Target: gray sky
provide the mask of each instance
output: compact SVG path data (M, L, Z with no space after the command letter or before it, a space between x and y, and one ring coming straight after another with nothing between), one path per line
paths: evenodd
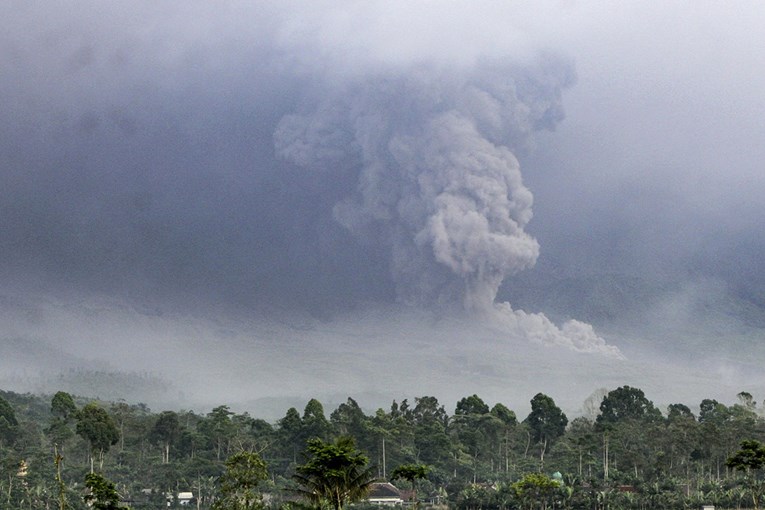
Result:
M764 220L765 158L765 5L760 2L221 2L72 2L66 5L9 1L0 6L0 265L1 292L21 310L43 295L109 296L136 306L214 315L221 307L236 316L272 310L329 317L353 312L362 303L426 305L458 302L469 308L497 297L564 318L598 319L596 313L537 298L551 278L592 278L613 273L650 281L649 290L668 284L678 294L710 284L760 312L765 304ZM478 151L485 160L466 163Z

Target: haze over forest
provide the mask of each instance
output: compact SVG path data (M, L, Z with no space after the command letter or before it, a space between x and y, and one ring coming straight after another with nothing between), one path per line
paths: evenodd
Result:
M659 405L668 397L696 406L704 397L729 402L741 390L763 399L762 357L765 353L765 143L765 5L759 2L634 2L605 5L601 2L148 2L112 3L77 1L62 5L7 0L0 11L0 388L141 401L160 409L227 405L269 418L314 396L330 404L352 396L365 408L386 407L394 397L432 395L448 403L470 394L523 411L540 390L575 415L590 394L626 384L642 388Z

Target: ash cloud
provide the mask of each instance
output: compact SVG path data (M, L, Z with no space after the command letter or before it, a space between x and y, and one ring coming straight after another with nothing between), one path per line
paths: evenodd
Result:
M277 155L311 172L320 172L325 180L354 171L353 189L333 205L333 218L365 244L385 250L399 299L409 304L460 303L467 309L486 309L491 306L503 279L535 264L540 249L537 243L524 229L532 216L532 194L523 184L518 160L510 149L524 149L535 130L552 129L562 117L561 90L573 83L574 69L566 61L549 59L533 66L498 61L480 62L468 68L407 67L365 77L324 93L327 98L281 120L274 135Z
M553 129L563 118L562 91L573 83L575 74L571 63L551 55L541 55L531 63L520 64L509 60L480 60L467 67L444 69L438 66L407 66L356 78L321 91L319 99L282 118L273 137L277 155L326 181L341 179L351 187L332 207L334 219L363 244L387 255L388 265L398 300L411 306L458 306L468 311L486 314L507 325L509 331L542 344L621 357L618 349L605 343L590 326L571 319L559 329L543 315L513 311L509 304L495 305L498 290L505 279L534 265L539 255L539 243L524 230L532 216L533 193L523 184L520 165L513 151L527 151L535 131Z
M214 15L199 3L183 14L166 9L100 8L84 1L70 12L44 12L31 6L15 16L39 20L38 28L27 33L9 32L5 64L15 71L0 81L5 102L18 121L3 125L8 186L0 192L3 202L2 275L22 288L62 287L121 295L143 307L208 309L216 301L246 310L276 307L322 314L395 299L413 306L453 306L493 314L498 288L509 277L534 265L540 246L526 230L532 215L532 194L523 182L518 158L532 146L535 132L553 129L563 118L562 91L574 83L574 65L554 53L506 47L504 52L475 41L457 49L438 47L432 26L419 32L430 44L412 38L403 57L385 50L390 25L373 37L359 35L359 46L349 55L323 31L323 25L352 7L341 7L322 14L314 9L255 11L235 2ZM553 345L568 336L544 318L541 337ZM93 6L98 19L84 15ZM592 334L593 346L603 340Z

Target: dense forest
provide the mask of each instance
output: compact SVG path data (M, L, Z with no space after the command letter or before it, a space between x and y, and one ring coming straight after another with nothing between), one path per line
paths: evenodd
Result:
M590 414L569 419L550 396L540 393L533 397L529 415L521 418L501 402L491 406L474 394L458 401L451 416L434 396L393 401L390 407L368 415L352 397L327 414L321 402L312 398L302 411L292 407L274 424L221 405L204 414L191 411L153 411L141 404L92 401L61 392L45 396L0 391L0 509L82 509L100 486L117 493L121 504L135 509L192 506L199 509L241 507L221 505L233 482L230 475L237 461L251 461L258 487L250 487L258 505L276 508L301 506L301 484L321 445L346 445L357 468L363 467L376 481L393 481L421 505L442 505L465 509L558 508L689 508L709 504L726 508L757 508L765 490L759 471L765 463L765 419L750 393L742 392L731 406L706 398L694 409L678 402L662 412L637 388L625 386L596 395ZM184 493L194 495L190 501L178 499ZM329 504L319 499L313 505Z

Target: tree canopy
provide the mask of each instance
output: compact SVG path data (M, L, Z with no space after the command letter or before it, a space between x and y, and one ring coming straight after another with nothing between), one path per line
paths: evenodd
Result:
M306 453L306 462L296 468L295 480L299 485L298 493L311 502L317 504L327 503L336 510L341 510L345 505L362 499L368 492L375 479L372 468L368 466L368 458L356 448L354 439L348 436L342 436L333 442L326 442L319 438L310 439L307 444Z

